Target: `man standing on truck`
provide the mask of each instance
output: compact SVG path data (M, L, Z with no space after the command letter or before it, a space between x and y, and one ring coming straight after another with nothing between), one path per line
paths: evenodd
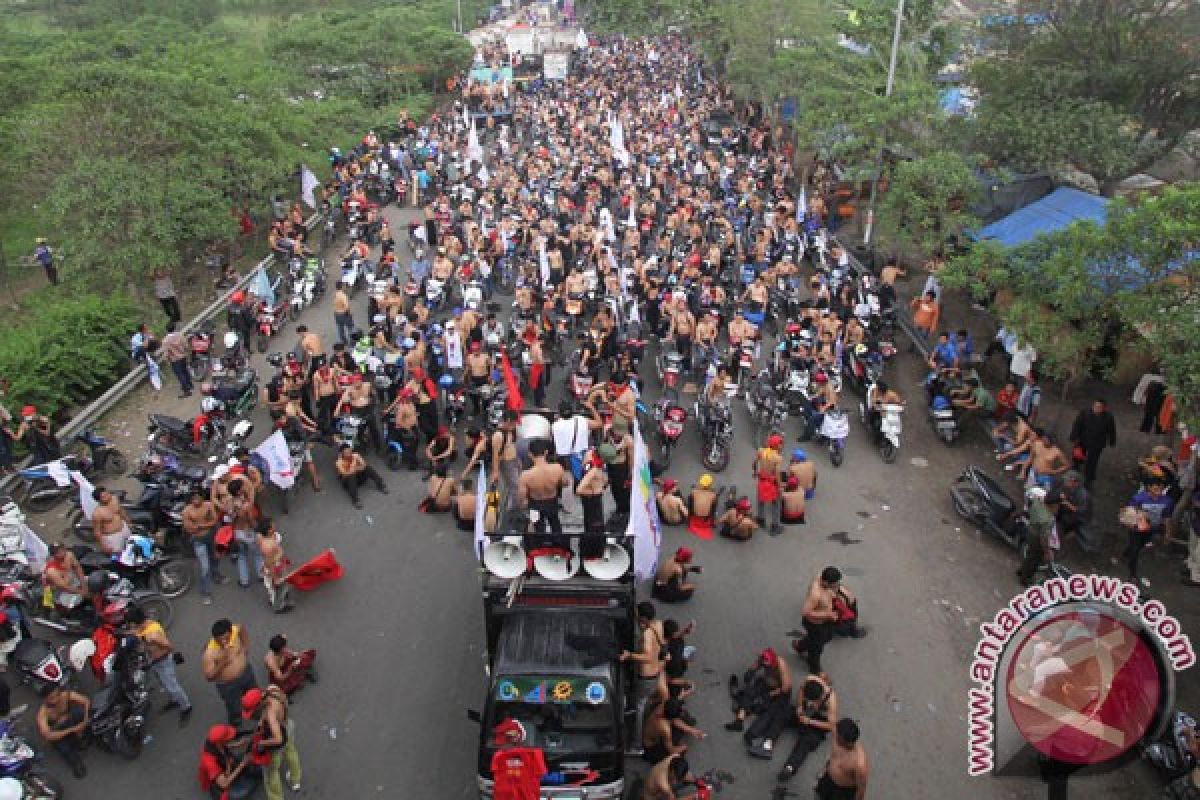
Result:
M536 527L537 534L544 533L548 523L554 546L566 546L559 514L559 492L570 484L567 473L561 465L547 461L551 444L547 440L538 439L530 443L529 451L534 463L520 475L519 490L521 505L537 511L539 515Z
M495 743L498 749L491 760L491 769L493 780L493 800L538 800L541 780L548 772L542 750L523 746L526 736L525 728L520 722L511 718L507 718L496 726L493 732Z

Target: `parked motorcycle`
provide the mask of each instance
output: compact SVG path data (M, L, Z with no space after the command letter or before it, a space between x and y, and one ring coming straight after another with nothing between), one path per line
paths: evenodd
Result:
M31 466L18 471L18 475L24 482L23 494L20 499L23 506L31 512L39 513L52 509L66 498L78 494L78 487L66 476L69 471L80 471L86 478L93 474L93 466L89 458L69 454L55 462ZM60 463L65 471L60 474L57 468Z
M70 636L90 636L97 626L104 624L120 627L124 625L129 609L135 606L142 609L147 618L157 621L165 628L169 627L173 617L173 608L169 599L156 590L136 588L132 581L108 570L98 570L87 573L88 592L93 598L100 597L102 602L65 604L61 596L46 593L45 589L36 583L28 570L22 573L6 568L0 581L19 590L22 604L33 623ZM86 554L89 548L80 547L79 552Z
M971 465L964 470L950 490L952 501L958 514L981 530L1017 549L1023 558L1029 545L1028 521L1022 508L1009 497L1001 486L978 466Z
M703 409L697 404L696 412L700 425L703 444L702 462L706 469L715 472L720 472L728 465L731 455L731 447L733 436L733 421L731 409L727 403L707 404ZM738 384L731 384L735 393Z
M669 467L672 452L682 435L687 418L687 412L678 402L676 393L672 392L664 392L663 398L654 406L654 416L657 423L657 432L659 448L659 460L663 469Z
M840 467L844 459L845 445L849 432L849 418L845 411L837 407L833 407L825 410L821 425L817 433L817 442L827 445L832 466Z
M263 302L259 304L256 316L256 329L257 335L256 340L258 352L263 353L267 352L270 339L280 331L286 321L289 304L286 300L281 298L273 305Z
M682 389L684 378L683 370L684 364L684 359L682 354L672 347L668 350L660 350L656 363L659 382L664 393L670 391L677 392Z
M114 475L123 475L128 467L126 456L116 446L113 442L101 436L92 428L88 428L75 435L72 441L82 445L88 450L87 455L96 470Z
M149 658L139 638L131 634L118 634L118 642L110 670L111 680L91 698L91 710L86 739L99 744L102 748L132 761L140 755L145 738L144 731L151 708L150 700L151 694L148 678Z
M189 353L187 364L188 370L193 382L200 382L206 379L212 370L212 349L215 332L215 328L212 322L206 322L188 335Z
M341 276L340 281L344 286L348 294L352 295L363 281L363 268L362 259L353 255L348 255L342 259L341 268Z
M194 421L186 421L169 415L159 414L149 414L148 441L150 449L154 452L173 455L178 458L204 458L218 450L225 440L223 421L217 420L204 413ZM199 428L199 439L195 434Z
M754 425L754 441L756 445L762 441L765 434L779 429L787 418L787 409L772 383L769 370L763 367L752 382L745 394L746 409Z
M859 403L859 414L860 420L870 435L875 436L880 454L885 463L894 463L899 447L899 437L902 430L902 414L905 406L897 404L885 404L879 411L880 417L878 434L873 430L869 412L873 404L876 388L873 383L867 390L864 400Z
M234 373L228 373L214 378L211 387L211 395L221 403L220 409L213 409L220 412L226 420L243 417L251 413L257 405L259 398L259 389L257 383L257 372L252 368L246 368ZM209 394L206 384L200 388L205 394Z
M868 387L872 386L882 374L883 359L879 352L871 350L864 344L859 344L848 350L845 355L842 373L844 377L844 383L857 394L864 394Z

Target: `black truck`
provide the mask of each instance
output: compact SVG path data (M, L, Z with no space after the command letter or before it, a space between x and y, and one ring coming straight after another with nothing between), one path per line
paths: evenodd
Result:
M492 733L499 722L511 718L521 723L527 735L522 746L541 749L549 774L542 781L540 797L546 800L615 800L624 796L626 749L641 746L636 734L637 714L631 676L618 659L622 649L634 649L636 599L632 574L616 580L598 580L582 572L566 580L549 580L534 573L514 579L503 579L484 571L482 580L487 644L487 683L483 711L471 717L481 723L478 759L479 797L492 800L491 762L496 751Z

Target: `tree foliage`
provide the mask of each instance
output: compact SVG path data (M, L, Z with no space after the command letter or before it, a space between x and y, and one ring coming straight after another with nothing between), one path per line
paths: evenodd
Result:
M978 201L981 187L970 160L953 151L943 151L909 161L902 161L896 166L881 208L882 227L885 235L889 234L898 246L913 245L927 254L944 247L948 237L958 236L978 224L978 219L968 209Z
M1070 164L1097 176L1101 182L1111 182L1143 168L1200 121L1200 4L1170 0L1050 0L1045 4L1048 22L1032 30L1015 27L1010 33L1008 47L974 64L970 80L981 91L974 131L979 147L1001 161L1026 169L1049 169Z

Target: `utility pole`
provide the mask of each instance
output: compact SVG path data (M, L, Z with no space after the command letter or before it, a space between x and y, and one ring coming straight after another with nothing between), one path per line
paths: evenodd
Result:
M869 246L873 228L879 178L882 171L884 150L886 143L886 129L881 134L881 139L877 155L875 171L872 178L866 223L864 228L863 245ZM898 0L893 38L884 97L885 101L891 96L894 84L895 72L905 4L905 0Z
M465 33L463 26L461 0L456 0L457 31L458 33L463 34Z

